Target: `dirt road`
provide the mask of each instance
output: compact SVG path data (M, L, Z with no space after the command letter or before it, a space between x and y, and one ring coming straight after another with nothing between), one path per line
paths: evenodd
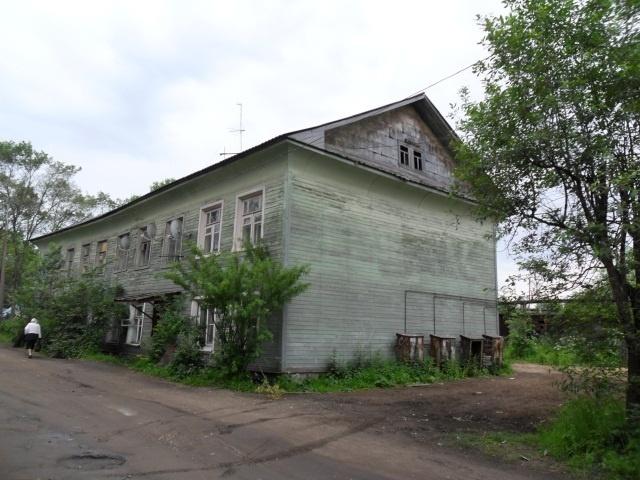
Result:
M500 428L527 430L561 401L552 384L552 376L545 372L521 372L510 378L477 379L423 387L344 394L320 395L290 395L275 401L259 395L235 393L223 390L185 387L154 379L111 365L82 361L53 360L40 357L27 361L22 350L0 347L0 480L124 479L179 480L224 478L243 479L493 479L537 479L564 478L560 475L523 464L502 464L478 454L445 446L451 432Z

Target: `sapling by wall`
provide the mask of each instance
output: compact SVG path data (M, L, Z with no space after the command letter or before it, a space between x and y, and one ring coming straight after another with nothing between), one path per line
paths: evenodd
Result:
M308 285L300 280L308 270L307 266L286 267L271 256L265 244L246 244L241 252L227 252L217 255L205 255L195 245L189 249L184 262L176 263L166 276L184 289L187 294L198 302L201 308L211 311L216 330L215 358L216 366L230 376L241 374L260 356L262 344L273 337L266 325L273 315L277 315L286 303L306 289Z

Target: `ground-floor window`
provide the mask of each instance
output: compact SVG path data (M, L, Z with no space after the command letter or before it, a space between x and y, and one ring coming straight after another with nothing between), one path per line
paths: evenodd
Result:
M129 318L122 320L122 327L126 327L126 336L125 343L131 345L140 345L141 341L144 324L144 317L148 310L147 303L140 304L134 304L130 305L130 313Z
M200 305L197 301L193 301L191 310L197 324L202 327L204 331L204 335L202 349L206 351L213 352L214 348L216 328L215 327L215 322L217 319L217 314L215 310L211 309L206 309L200 306Z

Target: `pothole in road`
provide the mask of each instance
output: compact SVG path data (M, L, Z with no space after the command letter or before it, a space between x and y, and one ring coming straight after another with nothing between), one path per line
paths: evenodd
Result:
M67 468L77 470L101 470L115 468L125 463L127 458L119 455L115 455L92 453L84 453L84 454L68 456L62 458L57 462Z

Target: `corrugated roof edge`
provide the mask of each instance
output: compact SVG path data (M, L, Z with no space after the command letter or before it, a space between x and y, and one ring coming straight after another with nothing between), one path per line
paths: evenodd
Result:
M51 236L56 235L74 228L86 225L100 220L133 206L143 202L148 199L188 181L227 165L258 151L278 143L281 141L286 140L289 134L280 135L233 156L188 175L148 193L134 200L98 216L86 220L40 236L31 239L31 243Z
M296 139L289 138L291 135L366 115L391 107L397 104L407 104L426 100L428 107L437 113L438 119L453 138L458 138L456 133L424 93L417 95L410 97L336 120L282 134L219 162L204 168L148 193L132 201L100 215L52 232L30 239L34 242L56 235L75 228L96 222L147 200L161 193L171 189L195 178L215 170L263 149L285 140L297 142L304 145L308 145ZM378 169L371 165L343 156L344 159L365 165L371 168L389 174L384 170ZM319 151L337 155L334 153L311 146ZM398 176L402 181L419 184ZM464 197L457 196L462 199L469 200Z

